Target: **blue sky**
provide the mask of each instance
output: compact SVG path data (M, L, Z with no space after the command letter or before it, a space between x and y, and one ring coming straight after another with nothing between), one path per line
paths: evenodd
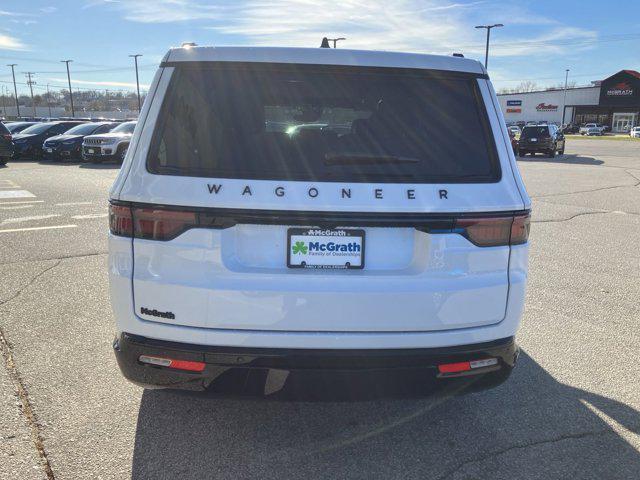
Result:
M17 82L25 82L23 72L36 71L37 91L47 85L66 85L66 74L61 59L73 59L71 66L73 87L79 89L132 89L135 85L133 62L127 55L140 52L140 80L143 87L150 82L158 62L169 47L191 40L201 45L265 45L317 47L323 35L348 37L340 46L344 47L449 54L455 51L477 59L484 59L485 32L473 28L476 24L503 23L506 27L493 30L489 72L496 87L514 87L523 80L531 80L542 86L563 83L565 68L571 69L570 79L580 84L605 77L623 68L640 70L640 1L614 2L599 0L512 1L412 0L245 0L208 2L201 0L28 0L21 2L0 0L0 86L10 87L11 75L6 63L17 63ZM26 84L19 89L26 93Z

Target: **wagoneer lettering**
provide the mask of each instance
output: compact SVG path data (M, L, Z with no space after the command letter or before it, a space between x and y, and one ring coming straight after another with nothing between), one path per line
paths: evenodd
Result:
M205 389L216 386L237 368L244 379L250 370L359 370L400 368L423 369L426 379L480 374L484 386L500 384L510 375L518 354L515 338L524 305L531 203L520 178L497 101L482 64L466 58L337 49L193 47L169 50L151 86L128 153L110 194L109 277L117 334L114 350L123 374L136 383L155 387ZM196 370L171 369L172 359L199 364ZM473 365L467 370L449 366ZM148 358L170 359L148 363Z

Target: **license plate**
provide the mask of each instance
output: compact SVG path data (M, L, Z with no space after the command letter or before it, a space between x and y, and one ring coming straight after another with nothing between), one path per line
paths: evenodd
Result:
M530 141L533 142L537 142L537 138L531 138Z
M53 149L52 148L48 148L45 150L49 153L52 153L53 151Z
M95 152L95 150L90 148L91 149L87 149L87 152L90 154L94 154Z
M311 228L289 228L287 235L287 267L292 268L323 269L362 269L364 265L365 231L360 229L333 229Z

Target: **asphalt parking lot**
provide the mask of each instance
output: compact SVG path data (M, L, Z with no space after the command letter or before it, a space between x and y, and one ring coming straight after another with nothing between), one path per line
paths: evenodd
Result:
M640 471L640 142L570 139L565 154L554 159L525 157L518 162L534 206L531 240L530 277L525 316L518 340L523 350L519 364L509 382L489 392L456 395L449 388L425 398L380 398L346 402L329 400L265 401L245 398L222 399L200 394L143 390L124 381L118 370L110 347L114 331L108 296L106 265L107 193L118 166L15 162L0 170L0 345L3 357L0 373L0 479L155 478L286 479L290 478L437 479L637 479Z

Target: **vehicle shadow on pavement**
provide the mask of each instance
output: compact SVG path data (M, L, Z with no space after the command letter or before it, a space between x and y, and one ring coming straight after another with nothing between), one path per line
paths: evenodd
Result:
M522 162L544 162L559 163L585 165L600 165L604 163L602 160L587 156L574 154L565 154L559 155L551 159L544 155L540 155L521 157L523 156L517 157L517 161Z
M228 479L255 478L299 478L464 479L528 479L567 478L620 479L635 478L640 469L640 454L626 439L640 428L640 413L627 405L606 397L560 383L524 352L515 371L506 383L490 391L459 395L472 381L442 388L423 398L363 400L355 402L266 401L241 398L224 399L205 394L159 390L144 390L140 406L133 457L132 478L217 478Z
M80 164L80 168L87 169L94 169L98 170L111 169L120 169L122 164L118 163L111 163L103 162L101 163L82 163Z

